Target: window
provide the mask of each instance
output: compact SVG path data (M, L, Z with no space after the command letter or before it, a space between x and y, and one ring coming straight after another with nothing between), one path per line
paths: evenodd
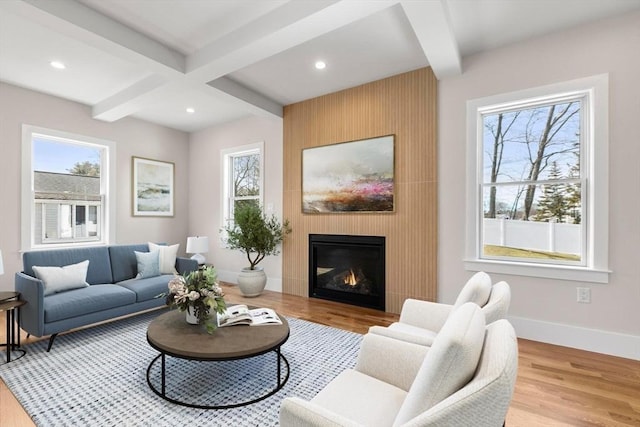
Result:
M608 183L607 76L598 76L556 85L470 101L467 106L468 122L468 163L470 167L467 186L469 205L467 209L467 255L465 264L468 269L585 281L608 282L608 252L607 245L608 209L607 190Z
M225 226L233 221L234 214L234 210L242 204L254 204L261 205L263 196L262 190L263 186L263 164L262 159L263 143L252 144L222 151L223 188L223 211L222 216Z
M110 177L116 177L110 170L114 166L109 156L114 156L115 146L112 142L24 125L23 130L23 175L22 202L23 210L22 245L24 250L48 247L108 243L115 227L109 225L109 218L115 218L113 211L114 207L108 190L115 187L110 182Z

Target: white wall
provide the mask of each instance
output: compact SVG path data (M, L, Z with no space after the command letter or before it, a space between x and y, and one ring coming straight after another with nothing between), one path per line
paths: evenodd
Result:
M14 273L22 269L20 249L20 219L21 151L22 125L26 124L109 140L116 142L117 188L117 206L116 243L143 243L149 241L161 241L181 244L180 251L183 255L186 243L188 214L188 134L140 120L128 118L110 123L91 119L91 107L0 82L0 247L3 255L5 274L0 277L0 290L14 290ZM175 162L175 217L131 217L131 160L132 156Z
M609 284L598 284L493 274L494 281L505 280L510 283L512 291L510 315L519 336L527 338L632 358L640 359L640 193L640 136L638 125L640 111L640 13L635 13L480 54L464 59L462 76L441 80L439 87L439 300L451 303L472 272L464 270L463 262L465 238L465 177L460 175L460 165L465 162L466 101L472 99L605 73L609 73L610 119L609 265L612 272ZM577 286L591 288L592 301L589 305L575 302Z
M221 193L222 189L220 165L221 150L264 141L264 205L273 204L273 214L282 219L283 172L283 140L282 119L256 118L244 119L193 133L190 138L190 146L189 231L190 235L203 235L209 237L210 251L206 255L207 261L216 267L220 279L237 284L237 273L248 264L245 255L240 252L222 248L219 242L219 230L222 225L221 210ZM260 265L268 275L267 290L282 291L282 264L281 255L267 257Z

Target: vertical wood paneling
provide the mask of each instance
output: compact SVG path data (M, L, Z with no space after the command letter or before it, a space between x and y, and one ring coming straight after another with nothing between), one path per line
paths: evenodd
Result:
M308 235L312 233L336 234L373 235L386 236L386 311L399 314L403 301L408 297L435 301L437 288L437 164L436 92L437 82L430 68L424 68L364 85L287 106L284 111L284 217L290 220L293 231L283 246L283 292L295 295L308 296ZM376 214L303 214L301 204L302 172L302 149L312 147L379 136L395 134L395 212Z

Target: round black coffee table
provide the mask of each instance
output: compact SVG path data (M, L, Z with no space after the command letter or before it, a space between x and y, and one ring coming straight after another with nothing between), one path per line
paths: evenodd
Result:
M161 353L149 363L146 375L148 384L152 391L167 401L184 406L203 409L225 409L248 405L263 400L279 391L287 382L289 375L289 363L279 349L289 339L289 327L285 318L281 316L282 325L247 326L241 325L218 328L213 334L208 334L203 326L187 324L184 311L172 310L153 320L149 325L147 333L147 340L152 347ZM277 378L275 387L266 393L246 401L228 404L206 405L187 402L175 397L168 397L166 383L166 356L183 359L215 362L250 358L271 352L277 353L276 362ZM159 390L150 379L151 370L159 359L161 367L161 384ZM283 376L282 361L286 369Z

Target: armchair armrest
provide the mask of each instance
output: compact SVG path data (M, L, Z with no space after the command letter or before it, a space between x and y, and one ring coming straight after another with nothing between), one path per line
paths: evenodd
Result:
M190 258L182 257L176 257L176 262L175 266L177 271L180 275L194 271L198 270L198 265L197 261Z
M44 286L43 282L22 272L15 273L15 290L20 293L20 299L26 301L26 304L20 308L21 328L30 334L39 337L44 335Z
M419 335L398 330L387 327L377 326L373 326L369 328L369 333L380 335L407 342L430 347L433 343L434 337L430 335Z
M410 325L437 332L441 329L452 310L453 306L451 305L420 300L408 299L404 303L401 312L399 321Z
M364 426L313 403L296 397L290 397L284 399L281 404L279 418L281 427L339 427L343 426L348 427L364 427Z
M409 390L415 378L430 347L375 334L366 334L362 341L355 370L406 391Z

